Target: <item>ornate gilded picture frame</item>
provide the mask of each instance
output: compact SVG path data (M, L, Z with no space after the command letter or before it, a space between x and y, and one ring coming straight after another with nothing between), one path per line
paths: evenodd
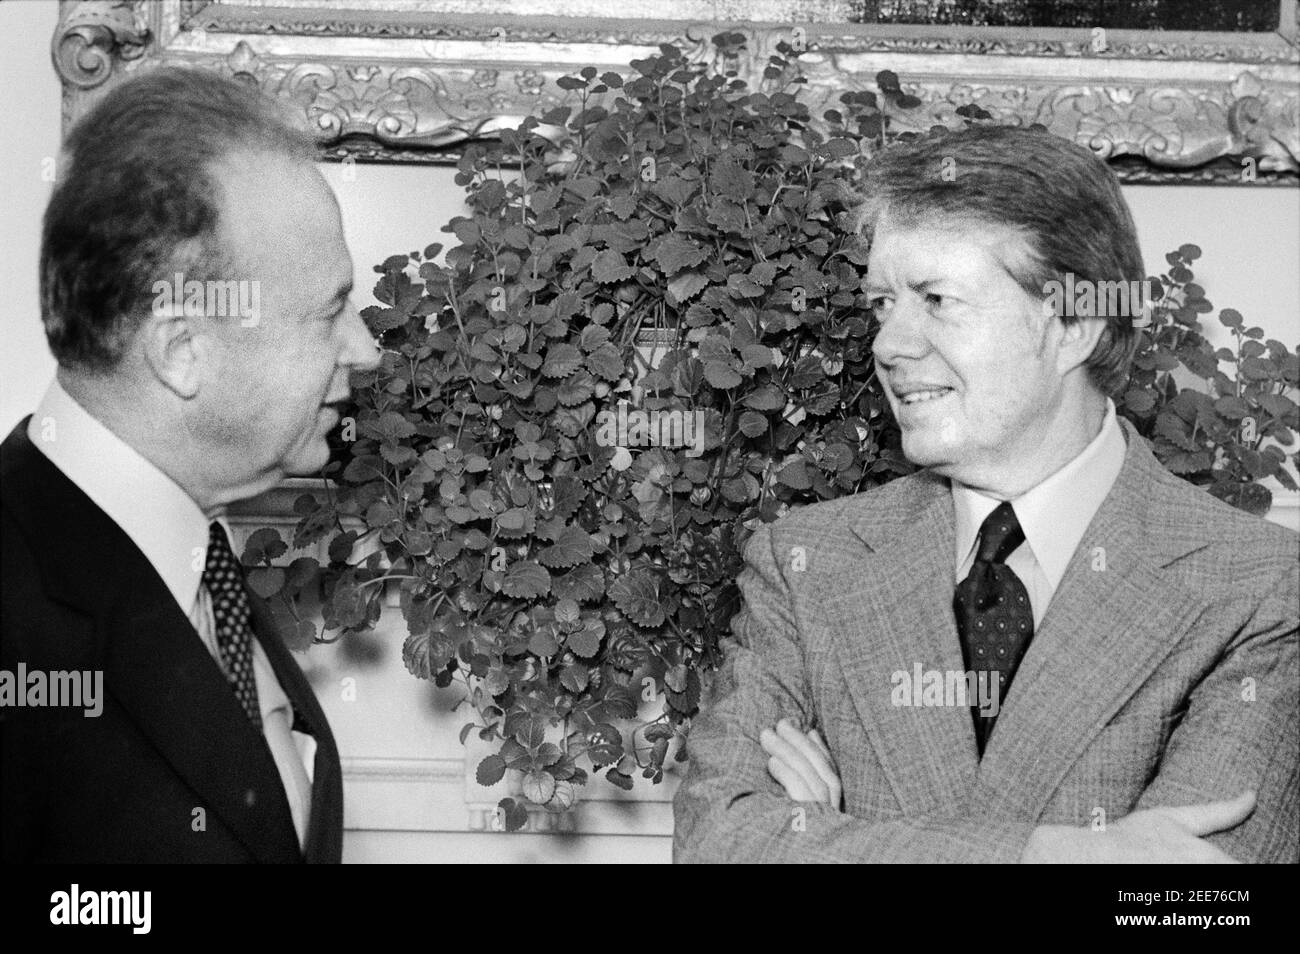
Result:
M124 75L159 64L191 64L245 77L301 113L319 139L322 158L446 164L457 159L458 147L567 100L555 79L586 66L618 70L667 42L679 43L696 59L716 57L712 35L737 30L746 36L745 51L722 65L755 82L780 42L791 43L809 80L804 93L815 117L834 105L842 91L872 88L879 70L892 70L921 102L906 119L920 127L954 123L958 107L974 103L1006 123L1039 123L1098 152L1129 182L1296 184L1300 165L1300 56L1296 44L1296 1L1280 0L1275 32L1220 32L975 26L852 22L850 0L654 0L626 10L627 18L600 17L610 6L596 0L570 0L564 17L545 13L556 5L538 0L64 0L51 54L64 86L65 124Z

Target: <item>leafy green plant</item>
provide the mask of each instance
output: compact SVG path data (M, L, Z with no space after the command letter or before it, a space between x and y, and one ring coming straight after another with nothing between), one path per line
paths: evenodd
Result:
M1214 311L1201 286L1195 283L1191 265L1201 254L1199 247L1187 243L1166 256L1168 271L1152 281L1159 294L1149 327L1144 329L1127 390L1116 400L1117 410L1134 423L1166 468L1238 508L1261 516L1269 511L1273 493L1262 481L1271 477L1288 490L1298 489L1286 460L1297 461L1296 449L1286 454L1300 428L1300 409L1293 398L1300 383L1300 352L1274 339L1265 340L1262 328L1249 326L1235 309L1222 309L1218 320L1232 332L1236 347L1213 348L1202 334L1199 316ZM1177 369L1203 380L1203 388L1180 387L1174 376Z
M879 92L846 92L818 130L798 98L798 70L774 56L759 91L665 46L624 76L589 69L559 82L576 101L466 150L457 173L471 212L447 225L458 244L388 258L365 318L383 346L382 365L357 389L355 413L325 493L300 499L294 549L328 540L329 565L304 557L278 567L289 546L272 530L257 531L244 555L255 590L273 598L287 636L300 642L316 632L299 603L319 592L325 631L344 634L370 628L380 616L384 586L397 585L408 632L402 654L410 672L444 687L460 680L476 717L462 731L500 746L477 766L478 781L490 785L517 769L529 802L565 809L592 771L627 789L637 773L658 783L720 654L737 603L741 550L753 527L795 506L860 492L912 471L875 375L870 348L873 323L863 292L867 249L848 227L853 184L863 157L895 140L894 118L918 104L887 71L878 77ZM1230 485L1253 484L1277 459L1200 420L1201 404L1172 383L1173 362L1208 369L1194 321L1204 297L1191 282L1183 247L1122 407L1190 477L1203 472L1181 458L1221 447L1234 466L1211 471L1218 494L1239 504L1257 498ZM1263 410L1261 433L1281 438L1296 410L1279 390L1295 383L1294 357L1256 354L1248 328L1237 357L1240 375L1270 370L1234 392L1245 408ZM641 440L606 427L622 404L702 424L701 443ZM507 826L522 824L521 804L505 800ZM726 33L714 39L724 57L742 40ZM625 732L651 699L662 705ZM969 123L990 119L973 107L962 114ZM1190 431L1175 425L1195 406ZM1239 409L1211 401L1216 416Z

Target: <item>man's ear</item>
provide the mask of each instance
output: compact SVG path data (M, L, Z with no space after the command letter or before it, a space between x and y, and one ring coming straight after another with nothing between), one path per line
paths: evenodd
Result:
M1109 318L1101 317L1075 317L1069 321L1059 319L1061 327L1060 340L1057 350L1057 372L1063 375L1077 367L1084 365L1093 353Z
M151 314L139 332L138 337L145 361L161 384L184 399L191 399L197 395L201 385L204 360L208 356L209 343L204 337L195 333L194 321L183 313L171 315L170 311Z

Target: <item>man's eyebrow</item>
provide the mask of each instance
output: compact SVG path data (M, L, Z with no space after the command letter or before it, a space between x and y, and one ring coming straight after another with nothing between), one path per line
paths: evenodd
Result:
M943 285L955 288L959 290L966 287L960 280L949 276L936 276L936 277L909 283L909 288L914 291L920 293L924 293L936 285Z
M929 288L935 285L947 283L961 287L960 282L947 276L939 276L918 281L909 282L908 288L914 292L923 293ZM863 290L867 295L878 294L885 294L889 292L889 288L874 282L868 281Z

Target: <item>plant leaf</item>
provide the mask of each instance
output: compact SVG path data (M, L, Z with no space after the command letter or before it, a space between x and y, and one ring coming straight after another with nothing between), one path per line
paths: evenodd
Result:
M605 634L605 626L599 619L585 619L581 629L569 635L566 641L566 647L582 658L590 659L597 654Z
M624 281L635 274L635 269L627 264L622 254L614 249L606 249L598 254L591 268L592 276L598 283L607 284Z
M550 590L550 576L546 569L533 561L520 561L509 567L502 582L502 592L514 598L529 599L541 597Z
M664 275L671 277L683 269L691 268L704 262L708 256L708 251L689 238L675 231L661 240L654 253L654 258Z
M586 363L586 368L592 374L611 382L616 382L622 377L626 370L626 365L617 347L610 343L606 343L599 347L587 356Z
M586 754L596 768L616 764L622 757L624 752L622 732L615 726L608 723L601 723L594 726L588 731L586 739L588 745Z
M279 567L255 567L247 572L247 581L250 588L261 598L268 599L281 591L284 587L286 580L286 571Z
M768 426L767 418L762 414L752 410L743 412L738 419L738 426L741 432L750 437L757 437L767 432Z
M557 597L570 598L580 602L589 602L599 598L604 592L604 577L601 569L590 562L576 567L568 573L555 577L552 581L552 590Z
M253 566L263 562L273 560L287 552L288 548L286 543L282 539L278 530L271 528L262 528L251 534L244 548L241 561L246 566Z
M703 272L684 272L669 282L667 289L670 302L679 305L683 304L693 298L709 285L709 280Z
M564 342L560 342L551 346L547 352L546 357L541 369L543 375L553 378L565 378L581 367L583 360L582 352L575 346Z
M629 619L643 627L654 627L662 624L666 617L659 590L659 577L648 570L637 569L621 576L609 587L609 594L617 606Z
M543 565L553 568L566 568L590 561L595 550L590 535L579 527L571 524L566 526L554 544L542 550L538 558Z
M410 673L420 679L430 679L445 666L446 661L438 652L431 632L411 633L403 643L403 662Z
M704 364L704 375L709 384L716 388L723 389L735 388L743 380L741 375L729 365L716 361L709 361Z
M504 798L498 804L498 808L501 814L507 832L520 831L528 822L528 813L526 805L512 798Z
M492 754L483 759L477 767L475 775L478 784L485 787L489 787L501 781L505 774L506 764L503 758L498 754Z
M806 490L813 485L804 461L794 461L787 465L778 473L777 478L782 484L797 490Z

